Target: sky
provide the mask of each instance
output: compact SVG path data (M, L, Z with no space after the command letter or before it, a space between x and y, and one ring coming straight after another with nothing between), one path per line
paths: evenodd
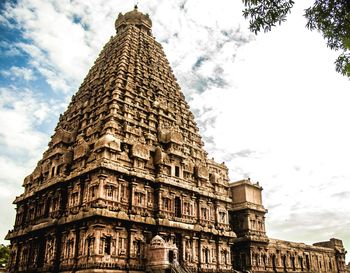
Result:
M224 162L229 168L231 181L249 178L263 186L263 202L268 211L266 222L267 233L269 237L311 244L335 237L343 240L346 247L350 251L350 169L348 165L350 154L350 132L348 120L350 116L350 80L336 73L334 63L338 53L328 49L320 33L308 31L305 27L306 22L302 15L304 9L311 5L312 1L296 0L296 5L284 24L275 28L271 32L255 35L249 32L247 23L242 16L242 4L238 1L227 0L213 1L178 0L164 1L139 1L139 10L150 15L153 22L152 34L162 45L179 83L194 114L209 155L219 162ZM133 8L135 1L115 0L96 0L92 1L74 0L19 0L0 2L0 196L2 211L0 222L0 243L8 243L4 238L8 230L13 228L15 212L12 202L16 196L23 192L22 184L24 177L31 173L45 150L58 120L59 114L63 112L105 43L115 34L114 22L119 12L125 13Z

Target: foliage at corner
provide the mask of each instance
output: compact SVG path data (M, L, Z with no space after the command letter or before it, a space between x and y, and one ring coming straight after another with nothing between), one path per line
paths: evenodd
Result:
M10 250L9 246L6 246L2 244L0 246L0 268L7 265L8 260L10 252Z
M294 0L243 0L244 5L248 8L243 10L243 15L245 18L249 18L250 30L256 34L262 30L265 32L270 31L272 27L276 26L277 23L280 24L286 20L286 16L290 11L294 4Z
M350 78L350 0L315 0L314 4L309 8L305 10L305 16L307 20L306 27L311 30L316 30L321 32L326 41L328 47L334 50L341 52L335 63L336 67L336 71ZM294 4L294 0L242 0L246 8L242 11L245 18L249 18L250 30L256 34L262 30L265 32L270 31L276 24L280 24L286 20L287 15L291 10Z

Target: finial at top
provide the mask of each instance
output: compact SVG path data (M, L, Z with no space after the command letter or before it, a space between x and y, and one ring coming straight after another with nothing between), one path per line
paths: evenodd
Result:
M134 6L134 10L137 10L138 9L138 5L136 3Z

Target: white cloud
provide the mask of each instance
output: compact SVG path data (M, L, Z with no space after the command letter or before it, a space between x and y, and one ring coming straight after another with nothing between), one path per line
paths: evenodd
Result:
M3 210L2 221L0 221L0 231L2 240L8 230L12 226L14 219L14 209L12 203L16 195L22 194L22 190L21 186L24 178L33 171L35 166L46 146L52 133L53 128L49 128L50 132L43 131L40 127L48 123L53 119L57 119L58 113L63 111L62 105L54 101L46 100L32 91L25 89L18 90L13 86L8 88L0 88L0 123L3 128L0 133L0 197Z
M36 78L32 69L23 67L12 66L9 70L4 70L0 71L0 74L11 79L12 80L21 79L25 79L23 80L28 81L35 80Z
M12 43L5 41L0 41L0 45L1 51L3 56L12 57L21 55L20 49L19 51ZM1 18L0 21L1 23Z

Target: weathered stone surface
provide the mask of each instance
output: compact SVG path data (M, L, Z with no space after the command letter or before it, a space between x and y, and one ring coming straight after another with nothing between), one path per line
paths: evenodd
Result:
M227 166L208 159L196 124L160 44L152 36L150 18L136 10L119 15L115 25L117 33L105 46L63 115L61 115L57 127L47 150L33 172L24 179L25 192L16 199L17 213L14 228L7 236L11 243L11 250L9 271L18 273L31 272L165 272L231 272L235 270L255 272L306 272L345 273L345 251L340 240L333 239L312 246L270 239L265 235L265 210L261 197L261 187L246 180L229 183Z

